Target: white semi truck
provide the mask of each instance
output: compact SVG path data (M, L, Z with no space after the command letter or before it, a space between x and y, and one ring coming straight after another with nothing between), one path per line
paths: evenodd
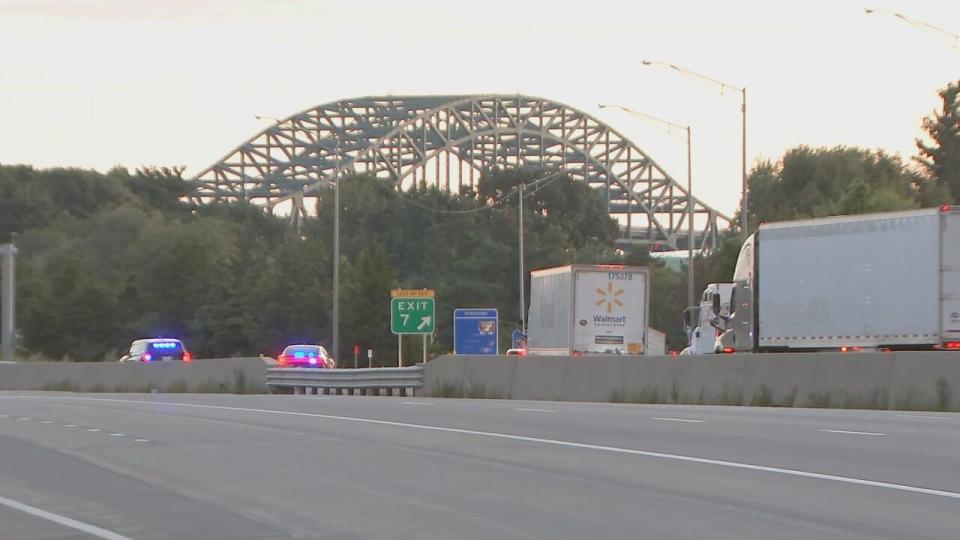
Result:
M692 341L683 354L701 354L743 352L887 350L960 350L960 207L945 206L938 208L889 213L823 218L761 225L742 245L731 283L710 283L702 296L699 308L684 313Z
M618 265L572 265L531 271L531 299L528 314L528 353L533 354L570 355L587 353L644 354L648 348L649 295L650 287L649 272L647 268Z

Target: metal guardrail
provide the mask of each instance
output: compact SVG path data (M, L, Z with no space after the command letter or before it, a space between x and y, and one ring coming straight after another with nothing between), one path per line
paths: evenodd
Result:
M413 396L423 385L423 364L414 366L398 368L333 369L299 368L268 368L266 381L268 392L281 388L292 388L295 394L317 394L382 395L380 394Z

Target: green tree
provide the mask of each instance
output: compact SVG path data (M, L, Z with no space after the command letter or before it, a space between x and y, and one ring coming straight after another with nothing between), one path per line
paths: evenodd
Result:
M850 147L814 148L801 146L787 151L779 162L761 161L754 167L748 178L750 192L749 225L752 231L759 222L779 221L836 215L889 211L914 208L919 204L916 198L915 180L898 157L888 155L883 152Z
M343 317L343 329L340 350L334 353L341 366L352 365L352 348L354 344L360 345L365 354L366 349L374 349L378 365L395 365L396 357L393 345L395 338L390 331L390 291L393 285L393 279L387 259L387 252L379 242L370 241L362 248L353 264L348 264L341 302Z
M922 184L924 202L927 206L951 202L960 203L960 81L950 83L938 93L942 101L941 110L932 112L932 116L923 119L922 126L930 142L917 138L916 144L920 154L913 159L919 166L926 182Z

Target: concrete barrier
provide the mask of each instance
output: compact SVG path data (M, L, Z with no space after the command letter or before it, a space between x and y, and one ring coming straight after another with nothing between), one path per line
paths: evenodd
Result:
M609 402L666 403L879 409L960 410L960 354L949 352L898 352L894 353L818 353L720 355L668 357L642 356L525 357L445 356L426 363L424 376L424 394L437 396Z
M273 360L261 358L226 358L222 359L197 359L189 363L174 362L149 364L109 362L97 363L76 363L72 362L0 364L0 390L51 390L89 392L200 392L255 393L266 392L266 368L273 364Z

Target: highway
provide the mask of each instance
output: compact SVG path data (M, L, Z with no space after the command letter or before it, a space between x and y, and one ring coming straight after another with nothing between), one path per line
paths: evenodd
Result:
M0 538L22 540L107 539L551 539L702 539L753 538L956 539L960 534L960 413L716 407L335 396L45 393L0 392Z

